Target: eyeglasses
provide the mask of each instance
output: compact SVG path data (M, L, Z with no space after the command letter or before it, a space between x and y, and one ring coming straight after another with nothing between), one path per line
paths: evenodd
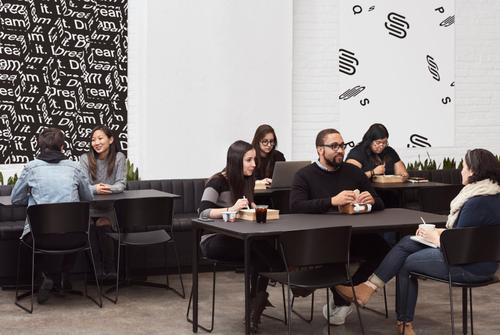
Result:
M275 146L275 142L274 140L270 140L264 139L265 140L261 140L260 143L265 146Z
M386 147L390 144L389 143L388 141L378 140L374 140L372 143L376 146L381 146Z
M334 151L338 151L341 148L343 151L349 145L345 143L337 143L335 142L331 144L324 144L321 146L325 147L329 147L329 148Z

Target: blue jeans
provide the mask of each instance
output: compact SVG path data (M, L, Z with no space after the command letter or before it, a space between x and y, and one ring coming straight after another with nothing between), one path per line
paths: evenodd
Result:
M407 235L389 252L380 265L374 272L380 279L387 283L392 277L397 276L396 304L397 320L402 321L412 321L414 317L415 308L417 300L418 290L418 280L409 276L409 272L418 272L443 279L448 279L448 267L439 248L432 248L412 240ZM450 269L452 280L468 282L472 282L485 280L491 277L491 275L476 275L466 271L461 267L456 266Z

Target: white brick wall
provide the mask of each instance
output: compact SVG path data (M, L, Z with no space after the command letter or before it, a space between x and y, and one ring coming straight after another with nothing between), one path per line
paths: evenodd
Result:
M336 56L338 48L338 15L339 1L325 0L294 0L294 11L293 82L292 149L292 158L296 160L301 159L312 159L316 157L314 143L317 132L323 128L335 127L339 117L337 93L338 89L338 61Z
M403 150L398 152L404 161L413 161L420 155L423 160L428 154L439 162L445 157L454 157L461 158L467 149L478 147L486 148L500 155L500 1L492 0L456 0L456 89L455 146L421 149ZM337 98L338 68L337 56L339 32L338 17L339 1L325 0L294 0L294 36L293 109L293 159L308 159L315 156L314 141L317 131L327 127L336 127L338 123L338 102Z

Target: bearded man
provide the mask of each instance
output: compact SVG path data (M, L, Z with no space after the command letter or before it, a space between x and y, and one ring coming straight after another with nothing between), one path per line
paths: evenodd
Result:
M369 180L360 168L344 162L344 157L346 145L339 131L330 128L320 131L316 138L316 148L318 155L318 160L310 165L298 171L295 176L290 196L290 203L291 211L295 213L315 213L320 214L335 211L341 206L355 203L372 205L372 211L383 210L385 205L373 188ZM353 277L354 286L367 280L383 259L390 248L381 235L374 233L352 235L350 249L351 255L362 260L360 266ZM330 323L336 325L344 324L346 318L353 310L353 306L343 298L332 288L333 296L330 308ZM327 305L323 309L323 314L327 319Z

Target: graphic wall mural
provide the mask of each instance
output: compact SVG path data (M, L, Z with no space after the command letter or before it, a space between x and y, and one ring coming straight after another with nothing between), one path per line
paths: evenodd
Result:
M340 126L346 142L358 143L370 124L377 122L385 124L389 130L391 147L408 148L454 145L454 93L455 63L454 0L442 0L437 6L435 2L403 0L369 1L341 0L339 59L340 82L338 95L340 103Z
M114 130L122 150L127 150L127 0L0 0L0 164L26 163L36 156L36 137L42 127L51 126L63 129L67 137L66 149L69 157L74 158L87 151L90 130L97 125L106 124Z

